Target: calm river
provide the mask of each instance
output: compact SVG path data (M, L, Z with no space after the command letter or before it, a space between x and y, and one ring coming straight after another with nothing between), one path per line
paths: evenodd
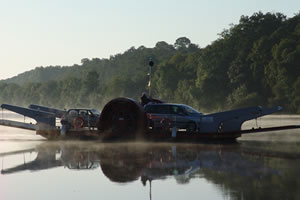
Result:
M184 199L188 200L197 199L213 200L220 199L300 199L300 130L294 130L264 133L256 133L252 135L245 135L234 144L206 144L172 143L102 143L95 141L63 141L49 142L38 136L33 132L0 126L0 200L59 200L128 199L132 200L149 199L157 200L162 199ZM243 128L260 126L264 127L293 124L300 124L300 117L280 115L255 120L245 124Z

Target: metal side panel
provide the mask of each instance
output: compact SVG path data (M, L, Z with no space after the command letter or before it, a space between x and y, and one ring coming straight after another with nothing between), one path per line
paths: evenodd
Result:
M39 110L37 110L21 107L8 104L3 104L2 103L1 108L6 109L19 114L29 117L36 120L38 124L39 123L42 123L47 124L50 126L56 127L55 126L55 114Z
M24 129L31 130L36 130L36 125L27 123L20 122L8 120L2 120L4 119L0 120L0 125L11 127Z
M56 117L61 118L66 112L65 110L55 109L57 108L52 108L48 107L35 104L32 104L28 106L30 107L28 108L40 111L42 111L50 113L54 113Z
M230 111L222 112L206 115L201 118L201 121L200 132L233 132L240 131L241 127L242 124L246 121L260 117L266 115L276 112L282 111L282 107L276 107L264 109L262 107L258 106L256 107L252 107L239 109Z

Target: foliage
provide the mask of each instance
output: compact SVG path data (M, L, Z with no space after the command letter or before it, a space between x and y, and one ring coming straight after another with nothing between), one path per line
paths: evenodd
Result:
M185 37L178 38L173 45L160 40L152 49L141 46L137 48L132 47L123 53L112 56L108 59L92 58L94 59L83 58L80 65L64 66L37 67L36 69L26 72L10 79L0 81L0 103L9 103L23 105L34 103L59 107L96 107L100 108L112 98L122 96L126 96L137 99L147 89L149 68L148 63L150 56L154 62L152 81L153 96L166 101L188 104L204 112L254 105L261 105L265 106L280 105L285 107L286 111L294 113L300 111L300 13L288 19L282 13L263 13L259 12L249 16L241 16L239 23L220 33L220 37L205 48L200 48Z

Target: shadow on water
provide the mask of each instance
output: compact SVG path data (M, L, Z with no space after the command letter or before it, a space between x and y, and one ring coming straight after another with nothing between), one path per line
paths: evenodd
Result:
M300 181L296 178L300 176L299 168L300 164L300 148L298 144L294 144L292 147L286 143L273 143L246 141L233 144L216 144L146 143L108 143L104 144L98 142L63 141L59 142L45 142L32 149L21 151L7 153L0 156L10 156L16 154L32 152L36 152L36 157L30 161L20 161L21 164L3 168L1 172L2 176L27 171L32 172L51 169L60 167L64 167L70 170L84 170L86 171L99 169L109 181L117 183L125 183L130 184L136 181L145 186L155 184L156 181L170 179L175 179L178 184L189 184L191 180L203 178L212 183L224 193L234 199L261 199L265 198L272 199L296 199L299 195Z

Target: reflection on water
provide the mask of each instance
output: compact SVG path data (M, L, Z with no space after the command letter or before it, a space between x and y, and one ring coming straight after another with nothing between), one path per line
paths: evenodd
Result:
M173 143L104 143L88 141L69 141L51 142L43 140L33 132L0 127L0 164L1 168L0 181L0 199L8 200L69 199L172 199L257 199L299 199L300 193L300 146L300 130L289 132L285 131L242 137L236 144L195 144Z
M122 183L119 187L130 188L132 184L148 187L149 191L142 190L145 194L149 194L148 198L156 196L156 199L162 199L156 188L156 183L167 191L174 179L177 185L185 185L190 193L185 193L193 199L204 194L208 197L216 195L202 190L203 183L213 187L212 192L222 194L215 199L223 198L242 199L261 199L266 197L270 199L297 199L300 187L299 175L300 157L299 153L275 151L278 144L267 144L272 146L272 150L262 150L265 144L250 142L226 145L206 144L146 144L140 143L120 144L116 143L108 144L103 144L95 142L46 142L28 150L6 153L2 153L2 164L1 178L12 179L16 181L26 181L29 185L32 180L26 175L37 173L47 179L47 175L43 171L61 172L60 168L66 173L72 173L75 178L76 173L84 172L87 178L81 177L83 182L89 185L89 181L96 182L100 187L104 180L113 183ZM95 181L93 177L89 177L87 173L102 173L101 179ZM68 184L76 184L70 176L68 180L64 180ZM197 180L202 180L201 185L197 185ZM58 183L61 178L57 177ZM168 191L175 193L179 191ZM25 176L30 179L25 180Z

